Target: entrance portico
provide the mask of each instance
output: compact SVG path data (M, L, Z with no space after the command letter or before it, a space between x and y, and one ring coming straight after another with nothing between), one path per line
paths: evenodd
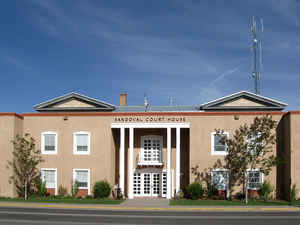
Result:
M166 130L166 169L160 173L143 173L142 176L148 183L144 183L143 185L147 185L149 183L149 185L154 184L153 186L157 188L156 180L158 179L162 182L163 177L166 176L166 198L171 199L174 195L180 191L180 162L181 142L180 144L181 136L181 128L188 128L190 127L189 123L112 123L110 128L115 128L120 129L120 138L119 161L119 186L122 193L125 194L125 129L129 129L129 133L128 164L128 192L127 194L129 199L133 199L135 195L134 194L134 181L135 177L134 156L134 134L136 129L141 128L146 130L149 129L157 129L157 128ZM163 153L161 156L156 153L156 150L159 150L160 146L159 142L154 139L152 145L149 139L149 148L148 154L156 154L154 158L150 158L150 160L144 157L142 159L148 160L147 163L143 162L145 166L152 166L156 164L165 163L162 159ZM175 175L175 192L172 184L171 151L171 133L172 129L176 129L176 148ZM157 193L156 189L155 191L151 190L153 193ZM163 197L165 195L160 195Z

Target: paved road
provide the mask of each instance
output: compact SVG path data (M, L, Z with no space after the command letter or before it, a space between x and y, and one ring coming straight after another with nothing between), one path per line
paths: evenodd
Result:
M113 225L122 224L126 224L130 225L137 224L182 224L186 225L191 224L225 225L228 224L232 225L239 224L252 225L261 224L266 225L270 224L275 225L281 225L286 224L293 225L300 224L300 212L201 212L147 211L121 211L89 210L67 209L20 208L0 207L0 224L11 225L27 225L31 224L50 225L54 225L58 224L65 225L76 225L80 224L87 225L96 225L109 224Z

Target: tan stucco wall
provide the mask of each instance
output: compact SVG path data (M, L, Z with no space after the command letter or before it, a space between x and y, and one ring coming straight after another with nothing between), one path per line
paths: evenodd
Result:
M228 115L216 116L207 116L193 117L189 118L191 123L190 130L190 170L194 167L198 166L198 171L201 172L207 169L213 168L214 163L219 159L223 160L225 156L211 156L211 133L215 131L215 129L220 129L225 131L229 133L229 139L232 134L236 128L245 123L251 124L256 115L239 115L239 120L235 120L233 115ZM276 168L274 168L271 173L268 177L264 177L264 180L269 180L276 188ZM196 176L190 173L190 182L196 181ZM281 119L282 115L274 115L273 118L278 121ZM274 151L276 152L275 146Z
M23 126L23 133L30 133L36 140L38 149L41 149L41 133L47 131L54 131L58 133L58 155L43 155L45 162L40 165L41 168L57 168L58 184L67 188L69 192L71 191L72 173L74 168L91 169L91 192L94 183L99 180L107 179L112 185L118 183L119 171L119 150L120 134L119 129L111 129L111 123L116 123L115 117L129 117L124 115L112 114L109 116L104 115L90 116L88 114L73 116L69 113L66 121L64 113L55 115L37 114L29 116L24 115ZM251 113L247 114L243 113L239 114L221 113L201 113L197 115L177 115L165 116L164 122L169 121L165 118L184 117L185 121L179 120L178 122L190 123L190 129L181 129L181 179L182 187L195 180L195 176L191 172L192 167L198 166L201 173L204 169L211 168L218 158L223 160L224 156L211 156L211 132L218 128L223 129L231 136L233 131L242 124L247 123L251 123L256 115ZM11 158L8 152L12 147L7 140L15 135L15 130L22 130L22 123L13 121L22 121L19 119L13 119L10 117L0 117L0 129L7 133L0 136L0 142L1 146L6 146L7 151L4 155L7 159ZM91 132L91 155L73 155L73 133L79 131L87 131ZM138 153L140 150L140 139L142 135L163 135L164 168L166 168L166 149L167 133L165 128L163 129L135 129L134 144L135 149L134 164L136 166ZM172 169L174 169L174 186L176 182L175 177L176 143L176 130L172 128ZM126 161L125 166L125 184L127 190L128 170L128 157L129 135L128 129L126 129L125 146L125 157ZM9 195L11 188L2 182L0 188L0 195ZM276 168L274 168L270 176L264 179L270 180L276 187ZM8 175L1 171L0 177L4 180L8 180ZM272 117L279 121L283 114L277 114ZM294 146L300 146L295 136L295 142ZM143 119L150 116L147 115L143 116L137 116ZM176 123L176 120L170 120L171 123ZM3 160L0 168L3 169ZM298 126L294 132L298 132ZM162 122L153 120L152 122ZM295 171L293 176L297 176ZM238 114L239 120L236 119Z
M45 160L40 166L42 168L57 168L58 186L61 185L67 188L70 193L71 187L73 176L73 169L90 169L91 183L91 194L93 185L97 181L107 179L109 183L114 184L114 179L113 160L114 157L112 135L109 120L105 117L85 117L76 116L74 117L70 116L65 121L63 116L52 116L48 117L24 117L24 131L29 133L36 139L38 148L41 149L41 133L47 131L54 131L58 133L58 151L57 155L42 155ZM73 133L80 131L87 131L91 133L91 140L90 155L73 155Z
M290 148L290 182L291 186L296 183L297 190L298 188L299 191L300 184L300 166L299 162L300 158L300 140L299 136L300 132L300 115L299 113L295 114L291 113L290 115L289 113L290 119L289 123L290 131L290 144L289 142ZM300 190L297 196L299 199L300 195Z
M22 135L22 119L12 115L13 116L0 116L0 144L1 148L0 173L0 196L6 196L11 197L16 196L16 194L13 183L9 183L9 179L13 174L12 169L7 167L8 165L8 161L12 160L13 145L11 141L14 140L14 139L17 134Z
M240 98L240 99L230 102L220 105L223 106L227 106L225 107L231 106L235 106L250 107L261 106L265 106L256 102L254 102L244 98Z
M55 107L62 108L67 107L65 108L78 107L96 107L90 104L88 104L84 102L76 100L71 100L60 104L55 105Z

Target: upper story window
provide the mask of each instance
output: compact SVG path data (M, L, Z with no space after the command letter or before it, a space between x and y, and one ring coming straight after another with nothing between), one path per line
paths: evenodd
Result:
M143 165L162 165L163 163L163 156L162 151L163 141L162 136L150 135L146 135L148 136L142 136L141 139L141 150L139 154L139 160L138 164Z
M247 151L254 155L255 155L257 151L261 152L263 147L262 134L263 133L259 133L256 135L249 135L246 140L247 147Z
M55 189L55 194L57 194L57 169L48 169L44 168L46 169L41 169L41 178L44 183L45 181L45 184L46 188L53 189Z
M247 170L248 176L248 189L250 189L255 190L260 189L261 185L263 182L263 173L258 170L249 170L248 172Z
M217 134L216 132L212 132L214 133L211 133L211 154L214 155L226 155L227 153L227 149L226 142L225 144L222 140L224 137L227 138L229 137L229 133L227 132L221 133L223 134Z
M57 138L58 136L56 132L50 131L46 131L48 132L43 132L41 135L41 153L44 154L57 154Z
M75 132L73 135L73 154L77 154L88 155L90 154L90 132L81 131L79 132Z
M86 189L88 190L88 194L90 194L90 169L73 169L73 182L77 182L79 190L80 189Z
M228 171L224 170L213 170L211 173L212 184L219 190L226 190L228 186Z

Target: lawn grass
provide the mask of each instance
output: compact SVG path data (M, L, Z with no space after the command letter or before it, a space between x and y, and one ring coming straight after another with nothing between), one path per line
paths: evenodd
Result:
M60 203L79 204L119 204L123 202L124 200L103 199L83 199L65 198L30 198L27 200L21 199L23 198L0 198L0 203L1 201L10 202L31 202L50 203Z
M191 206L248 206L286 206L291 205L290 202L286 201L274 201L276 200L270 201L264 201L260 200L254 201L249 201L248 204L243 203L245 202L239 201L219 200L192 200L185 199L181 200L170 200L170 205L173 206L179 205L184 206L190 205ZM298 204L300 204L300 201L298 201ZM294 201L293 206L295 203Z

